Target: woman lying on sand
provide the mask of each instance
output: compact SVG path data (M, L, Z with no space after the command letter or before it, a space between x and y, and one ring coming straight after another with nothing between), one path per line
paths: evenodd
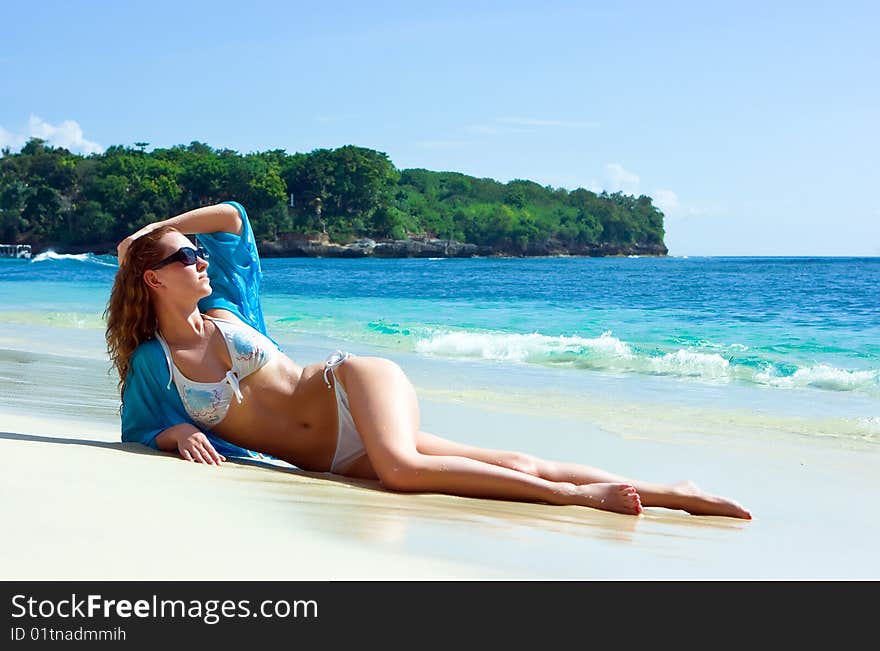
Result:
M220 465L228 455L254 456L253 451L271 455L306 470L379 480L384 487L395 491L448 493L462 496L586 506L637 516L646 505L680 509L696 514L750 518L750 513L736 502L702 492L691 482L663 485L631 480L583 465L543 460L523 453L478 448L456 443L420 430L419 406L413 386L396 363L380 358L355 356L339 351L322 362L299 367L267 336L259 298L261 271L255 239L245 210L239 203L228 202L191 211L144 227L118 244L119 266L106 312L108 352L119 374L122 399L122 440L139 442L159 450L177 451L185 460ZM202 248L196 249L185 234L195 234Z

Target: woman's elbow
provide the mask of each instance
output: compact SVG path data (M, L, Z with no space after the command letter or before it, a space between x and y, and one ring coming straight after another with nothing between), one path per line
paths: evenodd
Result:
M228 219L228 227L223 229L225 231L237 235L241 234L243 226L243 221L238 208L231 204L227 203L223 203L216 206L223 212L224 217Z

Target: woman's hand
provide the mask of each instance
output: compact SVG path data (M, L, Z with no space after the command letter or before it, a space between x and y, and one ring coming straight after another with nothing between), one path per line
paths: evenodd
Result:
M124 260L126 252L131 245L135 238L132 236L128 236L117 245L117 252L118 264L121 266Z
M185 460L212 465L219 465L227 459L216 451L205 434L199 431L195 431L190 434L182 436L178 439L178 450L180 454Z
M133 242L140 237L150 232L160 225L157 223L151 223L123 239L117 246L117 252L118 264L121 266L128 250Z

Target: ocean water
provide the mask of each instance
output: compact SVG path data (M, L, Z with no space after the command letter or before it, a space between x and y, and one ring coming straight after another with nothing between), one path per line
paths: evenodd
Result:
M424 397L534 414L550 412L624 436L690 437L814 437L846 445L880 444L880 258L666 258L405 259L401 260L265 259L262 299L270 333L300 365L319 361L333 348L390 357L402 365ZM116 258L89 254L70 256L48 253L29 261L0 259L0 407L112 418L118 403L104 350L102 315L116 269Z

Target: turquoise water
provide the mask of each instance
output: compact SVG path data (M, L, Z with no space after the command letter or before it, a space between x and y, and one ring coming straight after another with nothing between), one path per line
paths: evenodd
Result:
M531 259L422 259L400 260L264 259L263 303L270 332L296 358L300 352L317 355L323 346L338 346L406 361L419 388L466 399L502 401L565 410L617 431L646 424L678 431L695 422L710 430L747 428L880 441L880 258L539 258ZM50 253L30 262L0 259L0 348L33 349L98 359L102 357L101 316L115 272L115 257L90 255L57 256ZM626 405L625 419L614 406Z

